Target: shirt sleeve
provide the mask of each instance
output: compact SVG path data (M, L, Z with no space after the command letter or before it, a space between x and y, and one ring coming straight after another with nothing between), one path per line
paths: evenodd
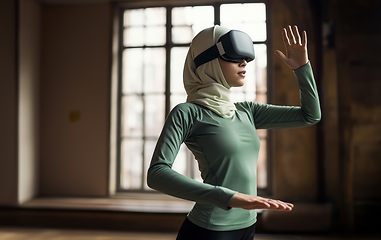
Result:
M272 129L302 127L313 125L320 121L321 113L318 92L310 62L296 70L294 70L294 74L298 83L300 90L300 106L280 106L268 104L254 104L253 115L256 128L259 129L263 128Z
M185 111L181 107L177 106L171 112L167 118L162 131L160 135L152 157L150 166L148 170L147 179L147 183L149 187L156 190L175 197L196 202L203 204L215 206L227 210L229 209L228 204L231 198L237 192L220 186L215 186L197 181L181 174L173 170L172 166L181 145L191 131L192 121L189 111Z

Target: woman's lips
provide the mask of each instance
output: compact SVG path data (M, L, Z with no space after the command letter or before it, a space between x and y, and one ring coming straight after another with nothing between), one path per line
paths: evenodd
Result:
M239 75L243 77L245 77L246 73L246 71L240 71L242 72L238 72L238 76Z

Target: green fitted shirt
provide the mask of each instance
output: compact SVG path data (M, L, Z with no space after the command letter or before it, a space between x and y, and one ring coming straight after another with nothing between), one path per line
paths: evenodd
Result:
M235 103L237 109L234 116L230 118L223 118L207 108L193 103L182 103L176 106L168 116L156 146L148 172L147 183L152 188L169 195L196 202L188 217L193 223L204 228L217 231L227 231L241 229L256 223L256 211L237 208L229 208L228 204L233 195L238 192L257 196L256 172L258 152L260 147L260 142L256 129L293 128L307 126L317 123L320 119L320 108L318 95L310 63L309 63L294 71L300 90L300 106L280 106L250 102L243 102ZM194 155L198 163L203 182L199 182L178 173L171 168L182 143L185 143Z

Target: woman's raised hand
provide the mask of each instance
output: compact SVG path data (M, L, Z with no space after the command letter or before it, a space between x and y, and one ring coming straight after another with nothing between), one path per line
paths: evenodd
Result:
M284 202L283 201L266 198L239 193L236 193L232 198L229 203L229 206L233 208L241 208L249 210L254 209L265 209L276 210L291 211L293 208L293 204Z
M308 57L307 44L307 32L303 30L302 37L300 36L297 25L293 27L289 26L287 28L283 28L282 37L286 52L285 55L282 51L278 50L275 51L275 54L281 58L290 68L294 70L304 65L309 61Z

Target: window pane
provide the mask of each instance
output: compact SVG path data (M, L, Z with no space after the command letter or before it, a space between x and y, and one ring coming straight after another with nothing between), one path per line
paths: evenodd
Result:
M195 6L197 7L192 7L192 20L193 18L192 24L195 25L213 25L214 21L214 7L210 6Z
M190 26L182 26L178 27L173 27L172 30L172 41L175 43L190 43L192 39L195 34L192 27Z
M248 24L234 23L227 23L222 25L232 29L235 29L243 31L249 35L252 39L254 41L265 41L267 37L266 36L266 24L264 23L253 23L249 25Z
M171 109L177 105L177 104L186 102L187 95L185 94L185 90L183 94L171 94L170 103L170 105Z
M203 180L201 176L197 160L195 159L193 154L188 150L188 155L191 162L190 162L192 166L193 176L194 179L200 182L203 182Z
M141 189L142 185L142 141L138 139L130 139L122 141L121 156L121 187L124 189Z
M172 108L179 103L185 102L186 100L186 92L184 88L183 81L183 68L186 56L189 48L187 47L175 47L171 49L171 61L170 82L171 80L170 87L171 95L170 100L170 104L171 108Z
M198 25L213 25L214 21L214 10L213 6L199 6L191 7L193 6L188 6L186 7L176 7L172 9L172 25L176 26L181 25L185 25L190 26L195 24Z
M131 93L142 93L143 79L144 74L143 69L143 49L138 48L136 49L128 49L124 50L123 54L122 63L122 69L123 73L122 78L122 90L124 94Z
M211 6L199 6L195 7L177 7L172 9L172 26L173 24L172 33L172 41L175 43L190 43L193 37L199 32L203 29L210 27L214 25L214 8Z
M231 91L230 98L232 102L240 102L244 101L245 97L245 95L243 91L239 88L231 88Z
M142 73L144 80L143 82L144 86L144 93L164 93L165 91L165 48L146 48L141 50L144 51L144 62L140 63L145 67ZM139 84L135 79L131 79L135 84ZM142 76L138 76L139 79Z
M267 103L267 96L266 94L258 93L256 97L256 102L261 103Z
M150 26L160 25L164 26L166 23L166 8L162 7L158 7L160 8L148 8L144 10L145 14L145 20L146 18L145 25Z
M165 48L135 48L133 49L126 49L123 53L123 93L143 93L143 85L145 92L157 92L164 93L165 89Z
M264 3L247 3L245 4L225 4L221 5L221 25L228 27L232 29L238 29L243 31L250 35L253 41L265 41L267 32L266 29L266 9ZM232 12L236 12L240 14L232 14Z
M267 187L267 139L261 139L260 141L261 147L259 153L257 165L257 184L258 188L263 188Z
M187 47L175 47L171 49L171 71L170 73L171 85L170 89L171 93L185 93L185 91L183 83L183 70L186 57L189 48Z
M122 130L122 136L127 137L143 137L143 101L141 96L133 95L123 97L122 102L122 112L121 110L122 120L121 124Z
M155 27L147 27L145 32L144 41L144 45L150 46L165 45L166 39L166 30L165 26L159 26Z
M123 42L125 47L136 46L156 46L163 45L165 44L166 32L165 26L139 27L130 27L125 29L124 32L124 40Z
M166 23L166 8L162 7L158 7L158 8L135 9L127 10L124 11L124 25L125 27L132 26L150 26L165 25Z
M256 71L255 60L251 62L246 66L246 73L245 84L242 89L244 92L245 90L245 96L244 100L247 101L255 101L256 99L257 94L256 81L257 81L256 76Z
M144 45L144 31L145 31L144 27L140 27L130 27L125 29L124 32L123 38L124 40L123 42L124 46L140 46Z
M144 24L144 9L134 9L132 10L128 10L124 11L124 26L143 26Z
M166 31L165 27L166 23L166 8L148 8L146 9L142 9L126 10L124 14L124 24L125 28L124 31L123 40L124 46L151 46L164 45L166 40Z
M152 137L158 137L164 124L165 116L165 97L164 93L159 95L157 94L151 95L153 94L147 95L145 97L145 136Z
M184 175L188 175L189 176L187 173L188 166L187 165L187 149L185 144L182 144L179 151L177 155L174 163L172 168L176 171Z
M154 139L149 139L145 141L144 152L144 169L143 173L144 175L143 180L144 178L144 183L143 185L145 190L151 190L148 186L146 181L145 180L147 176L147 173L150 163L154 150L155 146L156 146L157 138L152 138Z
M253 47L255 47L256 57L255 61L254 59L255 66L256 82L255 80L257 92L264 94L268 93L267 92L267 46L264 44L257 44Z
M248 23L259 22L265 22L266 20L266 5L263 3L239 3L235 4L222 4L221 7L221 22L239 23L242 22ZM233 13L240 13L238 14L231 14Z

